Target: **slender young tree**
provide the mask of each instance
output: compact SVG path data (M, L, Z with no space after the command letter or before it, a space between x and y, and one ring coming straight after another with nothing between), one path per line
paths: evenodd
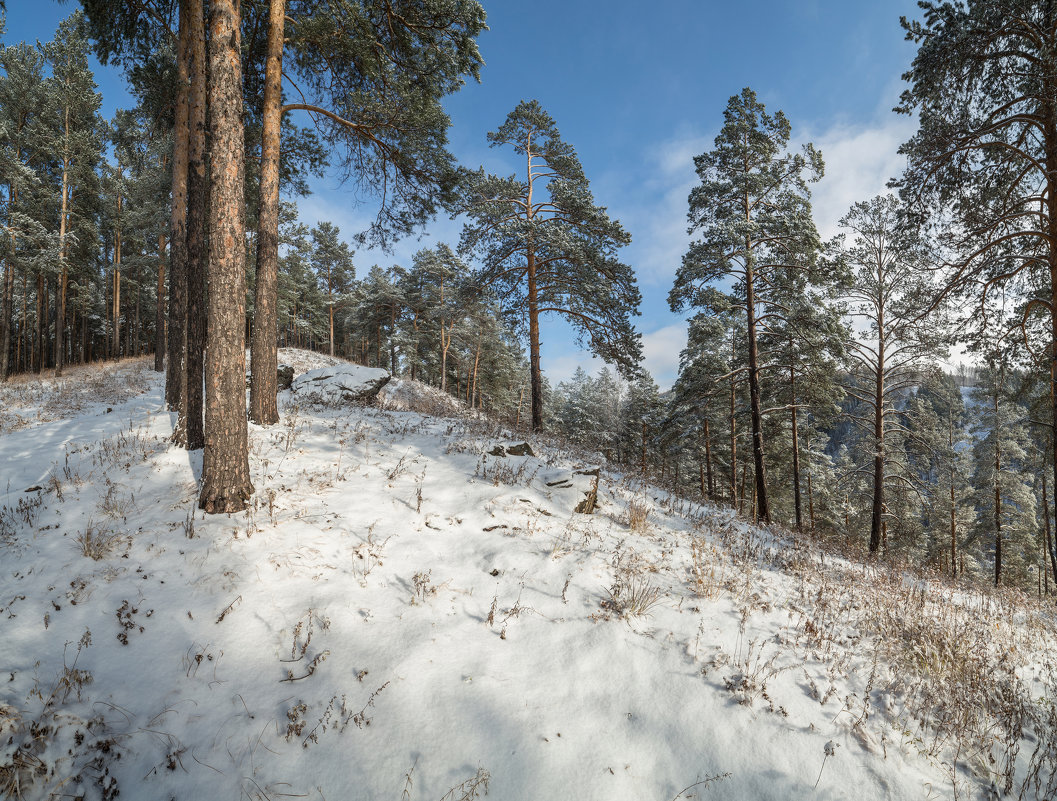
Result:
M874 554L881 548L883 523L887 513L886 490L889 485L910 480L893 467L904 463L891 447L890 439L902 430L898 400L920 381L921 372L933 366L936 358L944 353L944 338L933 322L921 320L931 298L927 254L918 230L900 219L898 199L890 195L855 204L840 223L853 237L848 245L842 240L835 245L839 258L848 265L852 274L847 296L852 318L866 325L865 335L848 341L847 349L855 380L844 388L867 412L855 415L856 422L871 429L864 452L872 461L872 496L869 550Z
M577 155L571 145L563 141L555 122L536 100L520 102L499 129L487 135L491 147L509 147L524 160L523 178L486 175L483 170L465 175L465 199L461 209L470 219L463 231L460 249L478 254L482 262L479 279L499 296L506 308L519 310L526 320L530 352L532 429L539 432L543 426L543 385L540 358L540 315L551 313L564 317L595 354L616 365L626 376L634 376L641 358L641 338L630 319L637 314L641 298L632 269L617 259L618 249L630 243L630 236L617 221L610 219L605 208L596 205Z
M798 269L808 270L814 263L820 241L811 216L808 183L822 177L823 164L821 156L810 143L797 153L789 152L790 125L782 111L770 116L748 87L729 100L714 150L694 158L700 185L693 188L689 198L689 232L699 235L685 255L668 299L674 312L696 307L707 312L734 307L744 316L757 510L760 518L771 522L766 473L759 345L760 322L779 300L772 291L778 273ZM733 280L733 290L727 294L716 286Z
M242 511L254 489L249 476L245 383L245 273L244 178L239 0L211 0L209 51L209 118L213 144L210 189L210 225L208 319L208 348L205 366L205 445L199 506L208 513Z

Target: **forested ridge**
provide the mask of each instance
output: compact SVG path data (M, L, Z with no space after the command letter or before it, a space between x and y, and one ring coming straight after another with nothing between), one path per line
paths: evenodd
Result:
M901 147L908 168L892 178L890 193L854 203L834 239L821 238L812 216L811 188L825 173L825 152L791 142L791 122L745 87L718 110L714 145L693 160L698 179L687 200L690 238L668 300L687 319L688 337L674 386L662 392L643 365L636 274L621 254L632 236L595 195L577 154L539 100L521 101L480 142L513 153L525 168L507 177L457 163L448 146L444 98L488 74L477 46L486 12L475 0L119 3L92 0L64 20L49 43L5 42L0 50L0 217L3 226L0 379L62 371L70 365L154 354L154 369L166 372L166 403L180 413L173 444L205 452L199 504L208 511L240 511L255 491L245 463L247 422L276 425L276 348L308 348L434 385L484 413L525 431L553 434L685 496L733 507L745 519L773 523L870 557L900 559L945 575L1048 593L1057 579L1053 524L1057 230L1053 165L1057 163L1057 13L1045 2L921 3L921 19L902 21L917 48L898 111L916 116L919 130ZM358 190L375 217L364 231L301 222L296 203L324 173ZM540 353L540 327L559 317L608 368L552 383ZM439 214L463 224L460 240L423 246L408 264L362 264L355 251L426 231ZM89 63L91 52L126 69L137 105L105 120Z

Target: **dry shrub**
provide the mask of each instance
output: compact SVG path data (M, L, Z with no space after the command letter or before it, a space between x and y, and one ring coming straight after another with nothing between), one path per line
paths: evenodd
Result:
M94 528L90 520L87 529L78 535L76 541L80 545L83 555L97 561L103 560L109 556L119 547L127 542L128 538L123 534L108 532Z
M648 519L651 508L643 499L636 498L628 502L627 512L628 526L633 532L642 533L648 530Z

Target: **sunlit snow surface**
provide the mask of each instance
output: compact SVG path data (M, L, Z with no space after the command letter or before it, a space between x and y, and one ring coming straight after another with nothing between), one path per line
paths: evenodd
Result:
M27 798L103 796L117 788L122 799L461 799L549 799L917 799L980 796L987 760L975 766L919 727L907 709L910 692L884 646L924 620L977 621L1000 650L1014 654L1028 693L1054 692L1054 619L1036 606L1014 616L1006 603L862 568L736 521L729 511L681 502L630 479L602 472L595 514L572 511L591 489L593 461L534 443L539 458L487 456L493 446L524 440L408 381L392 382L378 408L294 406L289 391L280 395L282 421L269 429L250 425L251 509L240 515L206 517L195 508L201 459L168 443L175 417L163 407L161 379L140 362L108 368L109 397L71 399L88 379L0 386L0 565L0 783ZM279 358L301 372L335 361L285 350ZM433 406L446 417L394 410Z

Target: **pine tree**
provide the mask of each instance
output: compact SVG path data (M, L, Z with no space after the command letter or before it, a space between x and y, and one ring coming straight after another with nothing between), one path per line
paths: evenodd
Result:
M540 359L540 315L551 313L564 317L595 354L616 365L626 376L633 376L641 359L641 339L631 323L641 300L632 269L617 259L617 250L630 242L630 236L593 199L588 182L574 149L562 140L555 122L537 101L521 101L498 130L487 134L490 147L509 147L525 161L524 178L487 176L482 170L464 175L465 199L461 209L470 219L463 231L460 249L478 254L482 262L479 280L493 289L507 309L516 309L525 316L530 350L531 411L533 431L541 431L543 424L543 398Z
M853 381L846 388L847 393L862 405L853 419L862 427L871 429L861 454L872 462L872 497L869 549L872 554L880 550L886 518L901 520L886 498L887 487L899 484L901 493L910 479L898 467L906 462L892 438L902 435L898 402L920 379L920 375L945 351L942 334L934 324L921 321L930 300L925 246L918 231L900 218L898 200L890 195L855 204L840 223L854 237L849 245L842 240L835 245L837 256L847 264L852 273L847 294L851 316L868 328L865 336L847 342Z
M920 557L927 561L942 564L952 577L958 576L961 544L975 521L975 512L970 502L968 434L965 425L965 408L961 392L954 379L942 372L934 371L924 375L921 383L907 403L904 417L908 431L906 446L909 464L918 485L923 487L925 496L922 525L926 538Z
M379 197L379 213L368 234L380 245L407 233L432 216L449 195L453 175L452 158L445 148L448 119L441 106L441 98L461 87L465 76L478 77L482 62L474 39L484 28L485 13L476 0L340 0L336 2L270 0L262 121L262 143L257 300L262 334L254 339L254 363L264 368L251 378L254 419L267 424L278 418L271 408L275 391L272 298L277 257L280 137L281 121L292 112L307 112L327 144L337 152L343 175ZM300 102L282 103L282 76L294 84Z
M973 449L974 465L972 479L973 499L978 512L976 531L979 538L992 544L993 581L997 587L1003 580L1022 585L1026 582L1029 567L1034 564L1037 545L1036 501L1031 473L1029 440L1025 424L1024 409L1011 398L1012 380L1011 369L1002 354L989 353L980 385L971 393L974 404L976 442Z
M0 381L4 381L20 366L14 357L20 351L27 321L24 317L17 337L14 315L16 274L20 272L24 277L42 266L38 263L47 233L39 208L44 198L44 185L40 168L45 149L42 137L45 85L43 75L43 58L39 51L24 43L8 46L0 45L0 67L3 71L0 81L0 174L4 178L0 190L3 194L3 240L0 244L0 256L3 260L3 278L0 290Z
M674 312L695 307L715 314L735 308L744 317L756 496L759 516L770 523L771 517L766 475L759 345L760 320L779 299L769 296L777 273L811 268L820 244L811 214L807 181L820 179L824 167L819 153L809 143L799 154L787 151L791 128L782 111L770 116L749 88L731 98L724 113L724 125L715 140L715 149L695 158L695 168L702 183L691 191L689 202L690 232L699 234L684 257L668 300ZM733 280L733 291L724 294L715 285Z
M212 0L209 45L209 116L212 145L212 164L209 202L211 245L209 250L208 353L205 365L205 445L199 506L208 513L241 511L254 490L249 477L245 382L245 252L242 103L238 0Z
M46 81L47 104L55 116L49 127L49 150L60 163L59 214L56 248L58 256L55 339L55 375L61 375L66 357L67 300L70 271L69 259L72 239L93 233L91 215L84 212L85 200L98 192L96 170L101 154L101 120L98 115L101 99L87 62L88 48L87 30L82 12L76 12L60 24L54 40L45 47L45 57L51 67L52 76Z
M338 306L347 300L346 296L355 277L355 269L352 258L353 253L348 244L340 239L340 230L332 223L323 221L313 228L310 235L312 244L311 263L327 305L329 352L331 356L336 356L335 329L335 311Z
M898 110L918 117L919 130L899 151L907 156L907 167L901 181L902 194L922 214L933 218L948 256L943 291L986 306L988 297L1001 290L1026 301L1018 325L1029 325L1032 317L1042 318L1046 331L1044 346L1051 364L1049 382L1057 381L1057 244L1057 6L1051 2L1021 2L1017 0L976 0L966 3L922 1L923 21L902 20L908 39L919 45ZM1057 392L1050 392L1051 419L1057 418ZM1055 480L1057 484L1057 459L1051 458ZM1049 445L1057 451L1056 436Z

